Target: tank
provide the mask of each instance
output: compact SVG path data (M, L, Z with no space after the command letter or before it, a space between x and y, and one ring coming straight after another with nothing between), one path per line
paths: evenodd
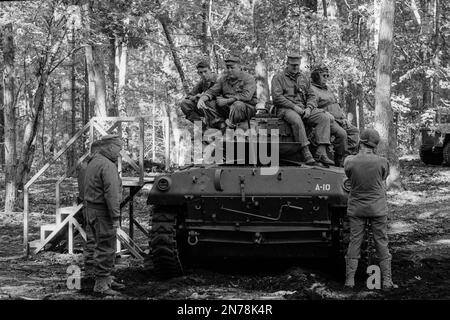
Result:
M421 143L419 151L420 158L425 164L432 165L442 165L450 166L450 112L446 110L439 110L436 114L436 122L434 125L421 128Z
M246 156L244 163L237 157L221 164L194 165L158 176L146 201L152 208L150 254L155 273L163 279L182 275L186 266L191 262L212 258L278 258L327 257L341 267L348 240L348 226L345 215L349 188L343 168L305 165L299 155L299 146L293 141L290 126L282 120L267 114L253 118L249 123L242 123L243 129L250 127L256 130L258 138L265 133L263 129L279 129L279 141L277 145L266 143L272 155L278 147L279 161L278 170L267 173L267 169L274 168L258 157L257 161ZM245 150L249 152L251 146L246 139ZM258 151L264 145L257 144Z

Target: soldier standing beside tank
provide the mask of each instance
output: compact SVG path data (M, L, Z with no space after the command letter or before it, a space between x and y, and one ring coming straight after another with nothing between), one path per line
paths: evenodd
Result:
M277 115L289 123L293 130L295 141L301 144L303 157L304 157L306 164L314 164L316 160L327 165L334 165L334 162L327 157L326 148L330 143L330 134L335 135L337 140L342 139L340 130L336 129L338 127L323 110L317 108L316 98L314 92L311 87L309 79L300 72L300 67L301 57L297 54L289 54L287 57L287 65L285 70L275 75L272 80L272 98L274 105L277 109ZM305 129L304 122L315 130L314 139L318 146L314 159L308 147L309 143Z
M344 162L344 170L351 183L347 212L350 223L350 241L346 256L346 276L345 287L354 288L354 277L357 269L361 246L363 241L366 220L370 218L372 231L380 266L382 278L382 285L384 289L389 289L398 287L392 282L391 267L391 261L392 257L388 249L387 222L386 180L389 174L389 164L387 159L376 154L375 149L380 141L380 137L377 131L373 129L366 129L361 133L360 142L360 149L358 155L351 155L346 158Z
M359 129L351 124L346 118L339 104L338 104L334 95L328 88L326 83L329 76L329 71L327 67L323 65L317 65L312 68L311 77L312 88L316 96L318 108L324 109L332 115L337 123L345 130L347 138L342 140L340 145L335 144L335 162L336 166L342 166L345 158L348 154L356 154L359 140Z
M87 273L90 268L94 268L95 276L94 292L109 295L116 295L119 293L112 289L124 289L123 285L116 282L111 275L115 262L117 234L117 228L119 227L121 192L121 180L117 171L116 162L121 150L123 143L119 137L115 135L108 135L103 137L96 143L98 150L93 156L86 167L84 183L84 204L85 208L87 243L84 254L85 260L85 269Z
M209 108L201 109L197 108L197 104L202 94L216 83L217 79L217 75L211 71L210 65L204 61L200 61L196 66L197 72L201 79L194 87L189 93L185 99L180 102L180 106L187 119L193 123L196 121L202 121L202 117L205 118L204 124L206 125L209 118L214 119L217 115L216 113L210 114L211 110L215 110L214 101L209 102Z
M254 77L241 69L240 60L237 56L230 56L225 59L226 71L211 88L206 91L200 98L198 104L198 109L209 109L208 105L211 101L215 101L215 109L218 113L218 117L212 120L210 126L223 130L227 127L235 128L238 123L243 121L250 120L256 113L257 96L256 95L256 82Z

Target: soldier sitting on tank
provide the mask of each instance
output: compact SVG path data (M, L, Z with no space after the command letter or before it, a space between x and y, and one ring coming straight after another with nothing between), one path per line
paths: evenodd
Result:
M348 154L354 154L357 152L359 141L359 129L351 124L346 118L344 113L337 101L334 94L329 89L327 86L327 80L329 77L329 70L325 65L319 64L312 68L311 77L312 88L314 91L317 101L318 108L324 109L332 115L337 124L345 130L347 139L343 139L341 144L337 145L336 142L334 147L335 153L335 162L336 166L342 166L345 158Z
M311 87L309 79L299 71L301 57L297 54L289 54L287 57L287 64L285 69L281 72L275 75L272 80L272 99L277 111L277 115L291 125L293 132L295 141L301 145L302 154L307 165L312 165L317 161L327 165L334 165L334 162L328 158L326 150L330 142L330 134L335 134L338 140L342 139L340 129L323 110L317 108L315 94ZM314 159L308 147L309 143L305 128L304 123L314 129L314 141L318 146Z
M210 120L211 127L223 130L227 127L236 129L236 125L243 121L249 120L255 115L256 111L257 98L256 93L256 82L253 76L241 69L240 60L237 56L230 56L225 59L226 71L211 88L210 88L201 96L197 105L199 109L204 110L211 109L210 103L215 101L214 107L218 114L216 118Z
M203 128L208 124L207 121L211 118L213 119L217 116L215 112L215 106L214 108L215 101L210 101L208 104L210 108L200 109L197 106L199 99L204 92L210 88L216 83L217 79L217 75L211 71L209 63L205 61L200 61L196 66L197 72L201 79L188 94L179 104L181 108L187 119L193 123L196 121L203 121Z

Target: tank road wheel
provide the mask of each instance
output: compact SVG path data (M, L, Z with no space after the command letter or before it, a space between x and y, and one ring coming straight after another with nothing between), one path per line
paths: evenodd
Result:
M443 164L446 166L450 166L450 141L446 143L443 149Z
M183 274L183 270L179 255L179 253L176 236L176 213L168 212L167 208L161 207L155 207L153 212L152 221L152 228L150 237L151 257L154 267L154 271L157 276L161 278L170 278L180 276Z
M432 147L422 145L420 148L419 152L420 158L425 164L430 165L438 165L442 164L443 160L443 155L442 148L435 148L438 149L434 151L433 152Z

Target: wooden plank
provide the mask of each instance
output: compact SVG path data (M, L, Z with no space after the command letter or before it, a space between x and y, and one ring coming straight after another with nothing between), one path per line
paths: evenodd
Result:
M143 250L138 246L136 244L132 239L130 239L128 235L120 228L119 229L118 227L117 232L118 239L122 240L121 241L128 249L133 255L135 257L142 260L144 259L143 257L145 254Z
M169 117L168 115L164 122L165 128L164 127L165 135L164 133L165 145L165 169L168 170L169 170L170 166L170 128Z
M24 240L23 244L24 254L27 258L29 254L28 232L28 226L29 198L28 190L26 187L24 190L24 203L23 222L23 236Z
M81 204L77 206L78 209L66 217L58 226L45 240L39 247L35 249L34 253L36 254L44 248L53 238L55 236L60 232L60 230L66 226L70 220L70 219L74 217L74 215L84 206Z
M72 219L71 221L75 228L77 229L84 240L85 241L87 241L87 236L85 231L81 226L76 219Z
M134 226L133 207L133 203L134 197L131 197L130 201L129 202L129 235L131 239L134 239Z
M111 121L132 122L136 122L140 120L142 118L151 118L151 115L142 115L144 116L130 117L125 117L127 116L121 117L93 117L92 119L96 121L100 120L101 121Z
M143 228L145 227L143 227L135 220L133 220L134 225L148 238L150 238L150 235L148 231Z
M139 179L140 184L143 184L144 180L144 139L145 135L144 130L144 120L145 119L141 118L139 124L140 131L139 138L139 169L140 167L139 175L140 181Z
M69 254L73 254L73 231L72 220L74 219L69 219L68 224L68 252Z
M133 168L134 169L138 172L141 170L134 160L131 159L124 150L120 150L122 151L120 153L123 159L124 160L130 164Z
M45 165L25 184L24 189L28 189L48 168L55 161L66 151L84 132L90 126L90 122L89 122L80 130L67 142L66 146L61 149L49 162Z

